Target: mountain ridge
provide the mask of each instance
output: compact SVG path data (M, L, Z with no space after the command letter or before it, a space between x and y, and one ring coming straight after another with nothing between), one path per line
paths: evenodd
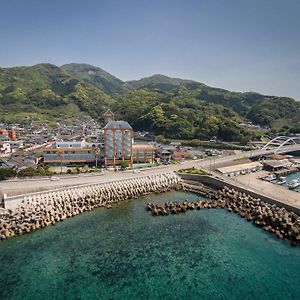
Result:
M102 113L108 108L112 108L118 116L131 122L136 130L150 130L168 137L177 138L208 138L212 136L217 136L226 140L242 140L249 136L249 132L241 128L239 124L251 121L262 126L269 126L273 131L283 134L291 132L300 132L300 103L289 97L280 97L264 95L257 93L232 92L225 89L217 88L192 80L168 77L162 74L157 74L137 80L123 81L102 69L91 65L74 63L58 66L46 63L33 65L8 68L0 68L0 109L2 113L0 122L15 121L23 121L27 118L41 120L54 120L60 118L66 120L81 114L88 114L102 122Z

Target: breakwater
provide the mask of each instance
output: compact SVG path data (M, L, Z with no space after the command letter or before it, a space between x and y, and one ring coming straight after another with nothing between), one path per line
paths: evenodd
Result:
M89 211L99 207L109 207L113 203L119 202L128 199L137 198L141 196L153 193L159 193L175 189L180 189L180 178L174 173L152 175L120 181L75 188L71 188L64 190L48 192L35 195L29 195L14 209L5 209L0 212L0 239L5 239L39 229L77 215L85 211Z
M156 205L149 203L147 205L147 210L151 211L153 215L165 215L183 213L189 210L209 208L224 208L231 212L239 214L241 217L253 222L254 224L275 235L280 239L287 239L294 245L300 244L300 218L296 213L288 211L283 207L279 207L274 204L267 203L261 200L227 187L225 187L217 192L213 192L210 196L210 200L201 199L197 201L190 202L186 201L180 202L168 202L160 205ZM200 185L199 190L191 184L186 184L183 182L183 186L186 186L185 190L201 194L209 192L210 188L206 188L202 185Z

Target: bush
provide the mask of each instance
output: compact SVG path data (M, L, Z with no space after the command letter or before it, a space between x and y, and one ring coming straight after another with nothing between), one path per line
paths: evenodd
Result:
M191 169L182 169L177 172L181 173L188 174L205 175L211 175L211 174L201 169L189 168Z
M6 168L0 168L0 180L3 180L17 176L16 175L16 171L12 169Z
M37 169L36 171L36 169L32 167L28 167L28 168L22 170L18 172L18 177L31 177L35 176L40 175L38 171Z
M129 165L128 161L123 161L120 163L121 169L121 170L125 170Z

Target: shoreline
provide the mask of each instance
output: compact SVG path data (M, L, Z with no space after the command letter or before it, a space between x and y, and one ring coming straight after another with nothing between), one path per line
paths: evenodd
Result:
M294 212L270 202L266 202L254 196L227 186L225 181L222 187L217 188L212 184L203 184L196 181L183 179L175 173L165 173L130 179L95 185L52 191L34 195L27 195L25 199L14 209L4 209L0 214L0 239L4 240L8 238L30 232L56 223L77 215L85 211L89 211L99 207L111 208L111 204L130 199L136 199L142 196L154 193L160 193L172 190L180 190L195 193L204 196L207 200L197 202L188 204L184 203L169 203L169 207L149 206L148 209L154 209L154 214L158 215L162 214L167 216L170 212L176 214L191 209L214 208L224 208L231 212L234 212L261 227L265 230L274 234L281 239L288 239L294 246L300 243L300 216Z

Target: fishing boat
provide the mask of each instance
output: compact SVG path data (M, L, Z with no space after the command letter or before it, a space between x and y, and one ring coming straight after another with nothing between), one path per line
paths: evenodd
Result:
M293 180L289 183L287 185L289 189L295 189L300 186L300 182L299 179L295 179Z
M263 179L266 181L270 182L276 180L276 176L273 174L271 174L267 176Z
M277 183L275 184L282 185L286 183L286 177L279 177L279 180L275 182Z

